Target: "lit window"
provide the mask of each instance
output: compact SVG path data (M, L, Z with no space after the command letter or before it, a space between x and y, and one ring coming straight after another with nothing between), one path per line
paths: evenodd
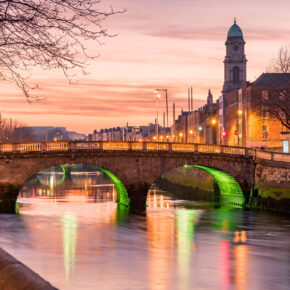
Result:
M268 90L264 90L263 89L262 94L263 101L267 101L269 97L268 92Z

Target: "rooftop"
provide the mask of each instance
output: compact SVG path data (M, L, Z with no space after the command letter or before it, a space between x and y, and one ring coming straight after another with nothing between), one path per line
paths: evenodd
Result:
M250 83L254 86L281 86L290 85L290 73L262 73L257 80L252 83Z

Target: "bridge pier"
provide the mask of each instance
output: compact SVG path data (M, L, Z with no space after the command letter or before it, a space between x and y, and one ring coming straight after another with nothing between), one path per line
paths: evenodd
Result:
M145 211L146 209L146 204L147 196L149 189L151 185L145 183L141 183L139 184L129 185L125 188L127 188L128 196L130 199L130 211L134 213L141 213Z
M3 183L5 184L0 184L0 213L3 214L15 214L16 212L16 203L18 194L21 188L21 186L11 184L7 183Z

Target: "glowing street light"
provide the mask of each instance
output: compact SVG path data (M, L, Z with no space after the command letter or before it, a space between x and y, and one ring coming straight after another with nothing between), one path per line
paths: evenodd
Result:
M193 130L190 130L189 133L192 134L193 134Z
M161 92L165 92L166 104L166 126L169 127L168 118L168 94L167 89L155 89L155 91L156 93Z
M242 110L238 110L238 115L241 116L243 112Z
M157 142L158 140L158 132L159 134L158 129L158 101L161 96L158 92L158 90L155 90L155 93L157 93L156 97L157 107L157 111L156 126L156 130ZM156 138L154 139L153 137L154 141Z
M216 119L212 119L211 122L212 125L216 125L217 122Z
M201 127L200 125L198 128L199 131L202 131L203 129L202 125Z

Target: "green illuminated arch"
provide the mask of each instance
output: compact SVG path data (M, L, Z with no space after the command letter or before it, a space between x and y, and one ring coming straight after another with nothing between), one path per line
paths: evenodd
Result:
M221 196L221 203L229 205L233 207L243 207L245 203L245 200L243 192L239 184L238 183L232 176L225 172L214 168L204 166L196 165L185 165L185 167L193 167L201 169L205 171L211 175L214 178L218 185L220 190Z
M117 178L114 174L107 170L96 166L99 170L105 173L111 180L114 184L117 192L117 202L128 207L130 203L130 199L128 196L128 195L127 191L124 185L119 178Z

